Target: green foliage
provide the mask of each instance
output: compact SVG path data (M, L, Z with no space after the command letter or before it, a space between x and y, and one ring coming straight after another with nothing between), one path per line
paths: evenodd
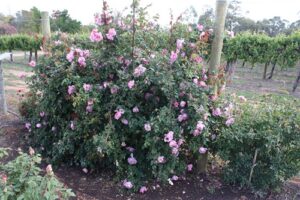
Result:
M75 195L70 189L66 189L64 185L57 180L53 173L50 164L47 168L47 174L44 176L39 175L42 173L38 166L41 162L40 155L36 154L35 156L33 149L31 149L30 155L25 153L19 152L20 155L14 160L9 162L6 164L0 164L0 173L1 177L0 184L0 200L13 200L17 199L32 200L45 200L66 199L66 200ZM7 155L6 150L1 148L0 151L0 158L3 154Z
M248 33L240 34L233 38L229 39L225 39L223 51L225 60L229 62L233 62L237 60L242 60L242 61L251 63L253 66L258 63L267 64L273 63L278 64L283 68L291 67L295 67L300 57L300 34L296 32L296 33L288 36L284 36L270 37L265 35L257 34L252 34Z
M81 36L75 36L75 40L60 33L52 44L51 53L42 58L35 68L35 72L30 82L31 93L35 96L36 101L28 111L27 126L30 132L31 142L56 164L62 162L80 166L85 168L98 170L104 167L116 172L118 179L130 181L136 190L143 184L151 179L160 180L165 182L174 175L181 175L186 173L187 164L195 164L196 158L200 156L199 147L209 148L214 139L209 125L212 111L218 104L212 101L212 92L210 87L205 85L207 78L206 70L201 66L202 46L204 42L200 41L197 33L187 31L187 25L177 24L170 35L145 19L145 9L137 8L136 18L139 22L132 31L130 23L132 15L122 19L126 27L104 21L103 25L98 27L98 31L102 33L103 39L98 42L92 42L82 38L82 42L77 39ZM171 131L175 132L172 139L173 147L165 140L165 135ZM176 51L176 40L184 37L184 44ZM109 39L107 31L113 28L117 31L113 39ZM174 62L170 62L171 50L178 55ZM198 123L202 130L193 136ZM137 164L130 164L129 159L136 159ZM134 86L129 87L129 81L134 81ZM90 50L78 48L77 44ZM196 81L203 81L201 87ZM85 89L89 83L92 89ZM192 42L194 47L189 48ZM84 63L79 61L85 59Z
M60 11L58 10L53 13L50 24L51 24L51 30L54 31L60 31L68 33L76 33L80 31L81 27L81 22L71 18L67 10Z
M300 159L299 155L300 151L300 104L299 100L288 100L284 98L279 99L271 96L267 96L258 102L243 103L239 108L236 114L236 121L232 126L221 131L222 133L218 140L218 144L219 154L227 163L224 169L224 178L227 182L244 186L250 186L256 190L265 191L269 189L273 189L279 186L286 180L294 176L299 172L300 166ZM251 182L249 182L251 168L253 168L253 173L251 178ZM256 149L258 153L254 163L254 157Z
M39 50L42 45L42 37L38 35L36 36L32 36L20 34L18 34L9 36L8 35L0 36L0 51L14 50L31 51Z

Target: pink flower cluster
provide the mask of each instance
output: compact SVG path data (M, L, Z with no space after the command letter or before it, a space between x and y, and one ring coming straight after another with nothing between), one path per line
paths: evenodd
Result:
M107 39L112 41L113 39L114 41L114 38L117 34L115 29L114 28L110 28L107 34L106 35Z
M222 112L220 108L216 108L214 109L213 110L212 115L215 116L221 116Z
M145 73L146 69L141 63L139 66L134 69L134 71L133 75L136 77L137 77L141 76Z
M188 118L188 116L185 112L184 114L184 110L181 110L181 114L177 117L177 120L180 122L186 121Z
M175 51L171 51L170 60L170 64L173 64L177 59L178 55L177 51L173 52Z
M120 108L120 109L115 110L115 114L114 117L117 121L118 120L121 118L125 111L124 110Z
M135 159L133 156L133 154L131 154L131 155L127 160L130 166L131 165L136 165L137 163L136 157Z
M134 87L135 83L135 81L134 80L130 80L128 83L128 88L131 89Z
M185 39L177 39L176 44L178 50L182 49L183 48L184 40Z
M145 123L144 126L145 131L150 132L151 131L151 127L150 123Z
M101 32L98 32L98 29L94 28L96 29L93 29L90 35L90 40L93 42L99 42L103 40L103 37Z
M91 113L93 110L93 106L94 102L91 98L90 100L88 100L86 108L86 111L87 113Z
M29 62L29 66L34 67L36 66L36 62L32 60L32 61Z
M183 144L184 140L183 139L179 139L177 143L175 139L174 141L174 133L173 131L169 131L168 133L164 135L164 142L165 142L169 143L169 147L172 149L172 153L174 156L178 156L179 152L179 147Z
M200 155L201 154L205 154L207 152L207 148L203 147L200 147L199 150Z
M133 184L129 181L128 180L124 180L123 182L123 186L127 189L129 189L133 188Z
M197 124L196 129L193 131L193 135L196 136L200 135L205 127L204 123L202 122L204 121L198 121Z
M76 55L77 57L78 55L77 63L78 63L80 67L85 67L86 65L86 58L90 56L90 54L89 50L84 50L77 48L78 49L73 49L66 55L66 59L70 62L74 62L73 61Z
M76 86L74 85L69 85L68 88L68 94L71 95L74 93L75 93L76 90Z
M92 90L92 86L93 85L89 84L84 83L83 86L84 91L87 92L88 92Z

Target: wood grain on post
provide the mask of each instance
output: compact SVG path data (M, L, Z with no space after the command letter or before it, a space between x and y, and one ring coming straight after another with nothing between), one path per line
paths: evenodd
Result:
M225 25L225 21L227 10L228 4L227 0L216 0L216 7L215 16L216 16L214 24L214 35L210 60L208 72L209 76L209 84L214 86L217 78L218 69L220 66L222 49L223 47L224 31Z

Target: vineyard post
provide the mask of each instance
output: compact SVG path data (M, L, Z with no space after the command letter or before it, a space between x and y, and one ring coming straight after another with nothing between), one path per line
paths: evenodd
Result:
M225 25L225 21L227 10L228 4L227 0L216 0L216 9L215 14L216 16L214 24L214 36L212 46L212 50L210 58L209 69L208 68L209 80L209 84L214 86L215 88L215 95L217 92L217 87L216 83L217 79L218 69L220 66L222 49L223 47L224 31Z
M1 63L2 65L2 60L7 58L10 57L11 53L5 53L0 55L0 114L5 114L6 116L7 112L7 106L5 98L4 82L3 73L3 69Z
M293 88L293 92L295 92L298 85L300 81L300 68L298 74L298 75L294 83Z
M209 78L208 83L214 87L214 94L216 95L218 90L217 85L217 81L218 69L220 65L221 56L223 44L224 35L225 21L227 10L228 3L227 0L216 0L216 9L215 14L216 16L214 24L214 36L212 45L212 49L209 66L208 72ZM201 174L202 173L206 173L207 169L208 156L208 152L204 153L206 154L201 154L198 160L197 161L197 172Z
M43 37L48 38L50 38L51 34L50 25L49 13L45 11L41 12L41 28Z

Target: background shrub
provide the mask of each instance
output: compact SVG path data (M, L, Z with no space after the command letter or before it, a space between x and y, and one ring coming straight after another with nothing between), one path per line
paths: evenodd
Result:
M240 105L239 113L237 112L236 120L234 124L228 128L222 129L222 133L218 140L218 144L219 154L227 163L224 169L224 178L227 182L241 185L242 186L250 186L257 190L262 190L273 189L277 187L286 180L292 177L298 173L300 168L300 123L299 104L299 100L291 101L284 98L281 100L271 96L267 96L259 102L251 102ZM249 182L250 172L253 166L253 174L251 178L251 182ZM253 164L255 152L257 150L257 157L255 163Z

